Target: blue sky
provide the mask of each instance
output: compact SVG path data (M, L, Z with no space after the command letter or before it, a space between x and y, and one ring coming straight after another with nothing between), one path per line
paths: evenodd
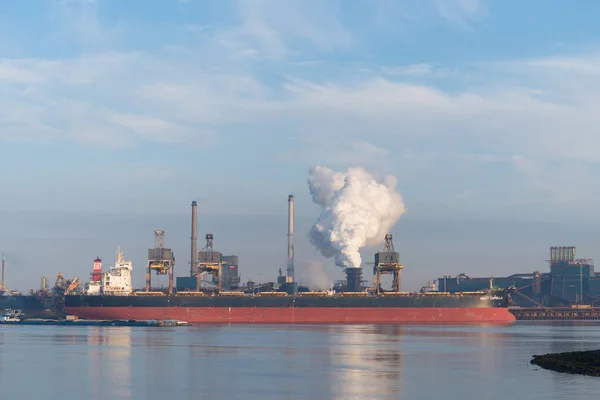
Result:
M313 252L303 236L318 215L318 208L310 203L306 181L309 167L318 163L337 169L360 165L375 172L396 174L408 211L394 230L407 264L405 282L416 290L427 279L443 273L499 274L543 269L548 245L578 245L583 256L595 256L592 237L597 236L600 146L598 111L600 77L599 31L594 19L600 4L590 1L568 6L558 0L506 1L460 0L303 0L206 1L192 0L31 0L4 2L0 9L0 132L0 246L11 261L13 285L23 290L36 286L39 274L54 277L58 271L86 277L96 254L111 262L117 242L136 266L136 281L143 282L144 248L151 245L153 229L169 226L166 239L179 255L178 271L187 271L190 201L199 201L202 232L213 231L224 252L239 253L245 277L270 276L285 263L285 218L287 193L296 193L299 224L299 258L333 278L341 272Z

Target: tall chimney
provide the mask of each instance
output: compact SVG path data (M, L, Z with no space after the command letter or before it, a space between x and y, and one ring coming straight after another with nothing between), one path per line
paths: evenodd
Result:
M6 260L4 255L2 256L1 265L1 279L0 283L3 285L5 285L5 264Z
M190 276L193 276L196 263L197 259L197 202L193 200L192 205L192 215L191 238L191 255L190 272Z
M294 230L294 196L289 194L288 201L288 246L287 269L287 275L289 281L294 282L294 246L293 242Z

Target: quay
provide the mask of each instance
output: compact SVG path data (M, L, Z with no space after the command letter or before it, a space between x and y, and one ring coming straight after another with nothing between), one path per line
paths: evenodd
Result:
M80 319L76 316L69 315L64 319L53 319L25 318L24 313L20 310L15 310L7 309L5 313L0 316L0 325L47 325L70 326L117 326L121 327L125 326L130 327L134 326L149 327L169 327L186 325L187 322L176 320L92 320Z
M183 321L171 320L166 321L150 320L146 321L132 320L67 320L37 319L23 319L25 320L13 321L0 321L0 325L45 325L68 326L102 326L125 327L171 327L185 325L187 324Z
M595 320L600 320L600 308L589 305L574 305L570 307L510 307L509 311L515 316L516 320L539 321L562 321Z

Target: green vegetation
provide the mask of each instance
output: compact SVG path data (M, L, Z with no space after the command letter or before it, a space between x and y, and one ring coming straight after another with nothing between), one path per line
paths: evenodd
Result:
M577 374L600 377L600 350L593 350L591 351L585 351L558 353L553 353L542 355L534 355L530 363L545 369L564 373Z

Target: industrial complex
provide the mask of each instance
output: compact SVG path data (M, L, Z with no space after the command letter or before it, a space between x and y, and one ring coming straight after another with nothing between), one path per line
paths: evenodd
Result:
M577 259L575 246L550 246L549 271L545 272L536 271L528 273L519 273L504 277L472 277L463 273L456 276L444 276L437 279L437 290L451 293L464 291L479 290L490 286L504 288L514 286L520 295L512 297L516 305L534 307L561 307L579 304L595 305L600 298L600 273L594 272L594 264L591 258Z
M403 268L399 261L399 253L394 250L391 233L384 236L384 248L375 254L372 284L362 279L362 267L345 267L346 280L339 281L328 291L312 291L307 287L299 286L294 275L294 196L288 197L288 233L286 275L280 269L276 282L256 283L249 281L244 284L240 282L238 256L225 255L214 249L214 234L205 234L206 245L197 252L197 203L192 201L191 251L189 276L174 277L175 257L171 248L165 247L163 230L155 230L155 246L149 250L145 271L146 285L145 290L133 290L131 286L131 265L117 249L117 262L98 278L98 260L95 261L91 281L84 293L68 294L64 295L64 311L70 315L88 319L149 320L180 320L192 323L404 323L510 323L516 319L509 311L510 290L488 288L467 293L450 293L428 292L417 293L401 292L401 272ZM153 273L170 277L167 289L151 287ZM387 274L392 276L391 288L383 288L381 277ZM100 292L90 284L98 281L103 283Z
M473 294L481 297L481 293L509 293L507 299L513 313L526 319L568 317L576 317L584 310L587 319L600 319L600 312L593 308L600 297L600 274L594 271L593 259L577 259L575 246L554 246L550 248L549 271L513 274L505 277L473 277L463 273L456 276L444 276L430 282L417 293L401 292L403 266L390 234L385 234L383 248L374 255L374 262L365 263L372 269L372 280L363 278L364 268L344 268L346 279L335 281L329 292L312 292L310 288L299 285L295 278L294 263L294 195L288 195L287 264L284 272L278 267L278 276L271 282L256 283L251 281L241 282L238 255L223 255L214 248L214 236L211 232L204 235L205 245L197 252L197 202L192 201L190 260L189 275L175 277L175 256L171 248L165 246L165 230L157 229L154 233L154 247L149 249L145 271L145 289L135 290L132 286L133 267L118 247L116 261L107 271L102 271L102 260L98 257L94 260L89 282L83 282L78 278L65 279L59 272L54 286L49 289L47 277L41 277L41 288L24 296L8 289L5 280L6 260L2 258L2 279L0 283L0 307L23 307L31 314L65 313L65 297L75 297L70 302L77 311L100 301L105 308L109 304L122 306L158 309L161 302L150 299L166 295L168 305L181 303L181 307L229 307L230 313L232 305L284 309L298 307L302 302L298 299L312 297L304 306L317 309L347 307L353 304L360 309L366 308L374 312L381 307L394 309L396 313L408 308L449 307L475 307L458 304L454 299ZM263 296L265 304L246 299L210 301L199 298L209 296L227 297L232 295ZM168 276L168 288L160 289L151 287L153 274ZM334 300L337 296L368 295L362 300ZM346 319L361 318L366 321L371 319L360 314L347 314ZM384 288L381 279L388 275L392 284ZM397 317L387 315L377 317L383 322ZM501 301L488 306L492 308L502 307ZM314 320L316 314L307 314L307 321ZM136 297L135 301L125 301L124 297ZM289 296L289 304L281 296ZM196 297L197 306L190 303ZM390 295L395 295L397 300L392 301ZM330 316L331 321L336 320L337 316ZM501 299L494 295L487 298ZM219 314L218 318L230 318Z

